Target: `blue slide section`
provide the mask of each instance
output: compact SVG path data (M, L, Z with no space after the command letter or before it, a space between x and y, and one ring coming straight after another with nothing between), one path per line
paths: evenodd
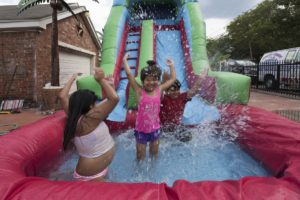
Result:
M169 72L169 69L166 64L166 59L170 58L174 61L176 74L176 78L179 80L182 85L181 88L181 92L185 92L188 90L187 81L185 70L184 54L181 41L180 31L158 31L157 34L156 48L157 63L163 71ZM217 108L209 105L205 103L199 98L195 96L191 101L186 104L182 121L186 125L191 125L213 121L217 121L220 117L220 115Z
M187 91L188 88L187 83L185 69L185 64L183 54L183 49L181 43L180 31L158 31L156 37L156 60L158 65L162 70L163 73L165 71L169 73L169 68L166 64L166 60L169 58L173 60L175 65L176 76L182 85L181 88L182 91Z
M191 57L192 55L192 33L191 29L192 31L191 23L187 7L185 4L182 9L182 15L184 23L184 26L188 42L189 46L189 51Z

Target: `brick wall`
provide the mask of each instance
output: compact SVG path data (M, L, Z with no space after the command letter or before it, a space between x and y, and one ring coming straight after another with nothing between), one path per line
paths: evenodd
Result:
M65 42L65 43L74 45L75 46L94 52L98 51L97 47L96 47L91 35L86 27L86 26L83 21L81 15L77 15L82 25L83 30L83 34L82 37L77 34L76 21L73 17L61 20L59 24L59 41Z
M51 24L47 26L46 30L39 31L19 32L7 32L9 33L0 32L0 91L0 99L10 97L20 98L41 102L41 93L42 89L46 83L50 82L51 78ZM84 49L94 52L98 55L99 51L80 15L78 15L82 23L84 32L82 36L77 35L76 20L72 17L67 18L59 21L59 41ZM12 83L8 96L4 87L8 89L8 83ZM17 66L16 74L13 81L10 81L15 70L16 66Z
M33 78L35 61L34 59L36 54L36 38L39 32L33 31L29 31L27 32L0 32L0 92L0 99L5 98L19 98L32 99L33 95L33 90L34 82Z

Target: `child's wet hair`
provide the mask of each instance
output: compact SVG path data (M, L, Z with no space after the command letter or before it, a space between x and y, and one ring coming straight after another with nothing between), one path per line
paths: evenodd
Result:
M141 76L140 78L143 83L144 81L147 76L151 76L157 78L157 80L160 80L161 72L160 68L156 65L156 62L152 60L148 60L147 63L148 65L144 68L141 70Z
M79 115L85 114L90 110L90 106L95 104L97 97L93 91L87 90L79 90L73 93L72 94L69 99L69 111L78 113Z
M87 90L79 90L71 94L69 100L69 104L67 116L67 121L65 125L64 133L63 146L64 150L66 150L70 142L75 136L76 129L79 118L90 110L92 105L96 104L97 97L93 91Z
M149 60L146 62L148 65L149 66L157 66L155 61L153 60Z
M179 80L177 78L174 83L167 89L170 90L179 90L181 86L181 84Z

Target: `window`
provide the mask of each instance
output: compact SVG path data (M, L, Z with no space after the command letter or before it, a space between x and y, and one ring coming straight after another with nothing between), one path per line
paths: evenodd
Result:
M296 50L292 50L288 51L288 52L285 60L288 61L292 61L296 52Z
M299 50L297 55L295 59L295 62L300 62L300 50Z

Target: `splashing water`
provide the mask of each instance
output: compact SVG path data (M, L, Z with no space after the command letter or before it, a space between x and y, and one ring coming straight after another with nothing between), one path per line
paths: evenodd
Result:
M227 133L226 136L230 135L230 137L223 137L224 133L220 133L212 126L199 126L199 127L187 129L192 133L193 137L191 141L187 142L180 142L172 135L162 135L160 141L159 155L157 160L151 160L148 154L145 161L138 163L136 162L135 141L132 130L126 132L116 137L115 138L117 150L113 161L109 168L108 182L149 182L160 183L165 182L171 186L175 180L184 179L192 182L206 180L216 180L239 179L245 176L269 176L268 172L262 168L261 164L255 161L247 154L240 149L233 141L237 133ZM77 162L78 156L74 153L59 169L51 174L49 179L54 180L72 180L72 174Z

